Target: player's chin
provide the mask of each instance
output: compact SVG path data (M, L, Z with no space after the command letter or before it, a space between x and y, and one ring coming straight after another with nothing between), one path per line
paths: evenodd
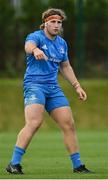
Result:
M53 36L55 36L59 34L59 31L55 31L51 34L53 34Z

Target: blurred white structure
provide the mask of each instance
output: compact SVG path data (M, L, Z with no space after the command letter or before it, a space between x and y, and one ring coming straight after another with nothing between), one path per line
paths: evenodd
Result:
M21 4L21 0L11 0L11 2L15 8L19 8Z
M21 14L21 0L10 0L10 2L14 7L16 11L16 16L20 16Z

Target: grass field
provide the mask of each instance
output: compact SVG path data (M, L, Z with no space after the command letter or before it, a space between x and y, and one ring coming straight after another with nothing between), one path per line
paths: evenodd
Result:
M99 79L97 80L87 80L89 79L84 80L80 80L81 84L87 93L88 98L86 102L79 101L79 100L74 90L69 83L63 79L64 78L59 77L60 83L70 103L73 113L75 119L76 125L78 128L93 129L104 129L108 127L108 118L107 120L108 114L108 80ZM23 89L22 84L23 84L22 80L14 79L0 79L0 132L6 130L6 131L10 130L12 131L16 129L20 129L23 125L24 123L23 102ZM43 127L47 129L54 128L55 126L52 122L47 113L45 113L44 118L45 122Z
M12 79L0 79L0 179L108 179L108 128L108 81L103 79L93 80L80 80L82 85L87 92L88 98L86 102L79 101L75 92L71 86L64 80L59 76L60 83L67 97L68 97L75 121L76 126L78 130L78 134L80 145L81 155L82 159L87 165L91 170L95 171L95 174L73 174L71 168L71 163L69 159L67 151L65 150L61 135L57 127L46 112L44 115L44 122L41 129L38 133L34 138L29 147L26 154L24 155L23 164L25 174L23 176L9 175L4 170L7 164L10 160L12 154L12 150L16 140L17 133L22 127L24 123L23 103L23 99L22 80Z
M38 179L104 179L108 178L108 132L106 131L78 131L78 138L79 136L81 154L83 162L85 162L87 166L88 167L96 173L94 174L73 174L71 168L71 163L66 150L65 150L61 135L59 131L47 131L40 129L37 135L34 137L32 142L23 158L23 163L22 163L25 175L13 175L7 174L4 170L11 157L13 147L16 137L16 133L1 133L0 136L0 178L3 179Z

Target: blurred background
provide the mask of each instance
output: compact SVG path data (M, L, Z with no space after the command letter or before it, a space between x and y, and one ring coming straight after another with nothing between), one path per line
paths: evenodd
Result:
M23 77L26 65L25 61L24 42L27 34L39 29L39 25L41 24L41 16L42 12L51 7L63 9L68 17L66 22L64 22L63 27L64 27L63 38L67 41L69 49L69 56L70 62L79 80L86 91L88 96L88 100L83 103L78 100L76 94L69 84L59 75L60 83L62 87L70 102L73 112L74 117L76 122L76 127L84 129L103 129L107 128L108 122L107 123L108 115L108 69L108 0L38 0L0 0L0 131L13 131L18 130L22 127L24 123L23 102ZM45 113L45 122L44 120L43 128L55 129L56 126L49 117L47 113Z

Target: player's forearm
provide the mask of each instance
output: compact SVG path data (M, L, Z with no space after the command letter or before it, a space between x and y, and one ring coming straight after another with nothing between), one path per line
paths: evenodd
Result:
M80 86L80 84L77 79L73 70L71 66L68 66L64 67L61 71L61 72L66 80L68 80L75 89Z
M37 48L35 44L31 42L26 42L25 47L25 51L26 53L33 54L33 51Z
M36 47L35 43L30 42L26 42L25 47L25 49L26 53L31 54L33 54L36 59L39 60L43 60L41 59L48 60L48 58L42 50L37 47Z

